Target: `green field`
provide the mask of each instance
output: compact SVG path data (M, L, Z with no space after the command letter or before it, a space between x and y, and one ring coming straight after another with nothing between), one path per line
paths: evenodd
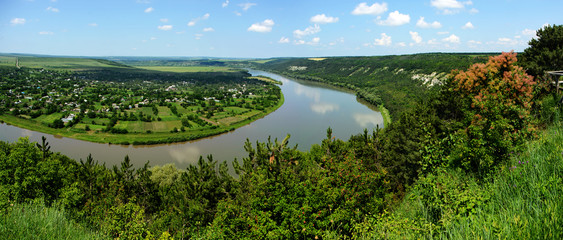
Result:
M120 65L110 61L98 59L80 58L49 57L20 56L18 58L20 67L37 68L57 69L80 70L86 70L95 69L106 68L127 67L124 65ZM0 62L4 65L15 66L15 57L9 56L0 56ZM5 62L9 60L9 64Z
M233 72L238 71L240 70L229 68L231 67L215 66L142 66L138 68L140 68L148 70L158 71L169 72L176 72L180 73L185 72Z

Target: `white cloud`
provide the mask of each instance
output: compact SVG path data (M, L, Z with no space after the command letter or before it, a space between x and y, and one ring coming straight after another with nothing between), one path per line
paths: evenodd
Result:
M320 38L319 37L315 37L315 39L314 37L310 43L311 45L315 45L319 43L320 42Z
M534 37L536 36L536 32L535 30L527 29L527 28L522 31L522 35L524 35L530 37Z
M333 46L338 44L339 43L344 43L345 41L343 37L341 37L337 39L333 42L329 43L330 46Z
M318 37L316 37L311 40L312 41L306 42L306 41L301 39L297 40L294 41L294 44L297 45L303 45L305 44L314 46L319 44L320 42L320 38Z
M211 27L207 27L209 28L204 28L203 31L206 32L214 32L215 30Z
M479 13L479 10L475 8L473 8L469 10L470 15L471 14L475 14Z
M460 38L454 34L450 35L449 37L442 39L442 41L452 43L458 43L460 42Z
M450 33L447 31L441 31L443 32L439 32L436 34L441 35L445 35Z
M42 31L38 33L41 35L52 35L55 33L48 31Z
M194 35L196 40L199 40L205 35L198 33Z
M409 31L409 33L411 36L412 40L416 43L417 43L417 44L422 42L422 37L418 34L420 33L416 32Z
M242 3L244 4L239 4L239 6L244 10L242 11L246 11L252 7L258 5L255 3Z
M150 40L153 41L157 39L156 37L151 37Z
M197 23L198 22L202 20L206 20L211 16L209 15L211 14L207 13L205 14L201 17L196 18L191 20L187 25L191 27L191 26L195 26Z
M391 26L398 26L406 24L410 22L410 16L407 14L402 14L397 11L395 11L390 13L389 12L388 18L385 20L378 20L377 23L378 25Z
M165 23L169 21L168 19L164 18L160 19L160 21L164 23Z
M456 0L432 0L430 5L439 9L456 8L464 8L464 4Z
M406 43L402 42L400 42L396 44L399 46L404 47L406 46Z
M253 24L246 30L250 31L264 33L270 32L275 23L274 22L274 21L270 19L267 19L262 22Z
M436 45L440 43L435 39L430 39L432 40L428 40L427 43L427 44L432 45Z
M387 5L387 3L375 3L370 6L367 5L367 3L363 2L356 6L356 7L352 12L353 15L378 15L383 13L387 11L388 10Z
M45 9L48 11L55 12L59 12L59 10L60 9L56 8L50 6Z
M308 27L304 30L299 30L299 29L294 31L293 33L296 38L301 38L305 36L315 34L321 31L320 26L316 24L314 26L310 26Z
M314 23L324 24L329 23L335 23L339 21L339 18L337 17L331 17L327 16L324 14L319 14L312 17L311 17L310 21Z
M160 25L162 26L158 26L159 31L160 30L167 31L172 29L174 27L171 25Z
M423 28L438 28L442 27L441 23L440 23L437 21L431 22L433 23L428 23L424 21L424 17L419 17L421 18L417 21L416 26Z
M228 6L229 4L229 0L227 0L223 3L222 4L223 9L224 8Z
M463 27L462 25L462 29L474 29L474 27L472 23L471 22L467 22Z
M89 23L91 24L87 24L92 27L96 27L99 25L96 23Z
M289 43L290 41L290 39L286 37L281 37L281 39L277 42L282 43Z
M392 41L390 36L388 36L384 33L382 33L380 39L375 39L374 41L374 45L379 46L387 46L391 45Z
M431 2L431 6L441 10L443 14L454 14L458 12L459 10L464 9L466 5L473 5L472 1L468 1L462 2L455 0L432 0ZM472 8L472 10L470 12L474 10ZM473 12L471 13L475 13L477 12Z
M473 45L477 45L482 44L482 42L474 40L469 40L468 43Z
M517 43L517 41L509 38L499 38L497 42L498 44L505 45L516 45Z
M155 10L154 9L153 7L149 7L143 11L146 13L149 13Z
M22 18L15 18L11 19L10 23L13 25L25 24L26 23L26 19Z

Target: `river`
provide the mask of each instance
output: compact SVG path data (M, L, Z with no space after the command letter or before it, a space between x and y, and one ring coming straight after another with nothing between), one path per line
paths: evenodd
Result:
M297 144L299 150L307 151L314 144L320 144L322 139L326 138L326 129L331 127L336 138L346 140L352 135L362 133L366 127L369 131L377 126L383 127L383 119L380 113L359 102L354 94L318 84L298 81L264 71L250 70L252 76L263 75L283 82L281 88L285 98L285 103L276 111L243 127L231 132L211 137L188 142L162 145L136 146L109 145L59 137L16 127L5 124L0 124L0 140L14 142L21 137L28 136L30 140L40 142L42 135L46 137L52 151L59 152L77 160L84 159L91 153L94 159L109 166L119 165L127 154L135 167L140 167L149 160L152 166L173 163L179 168L184 169L191 164L196 163L200 156L213 155L215 160L232 162L234 158L241 159L247 155L243 147L247 138L253 143L257 141L265 142L270 135L273 141L276 137L280 141L288 134L292 134L288 145L292 147Z

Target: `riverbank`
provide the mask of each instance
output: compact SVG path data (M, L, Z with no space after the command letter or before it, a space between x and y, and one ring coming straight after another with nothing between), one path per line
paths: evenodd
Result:
M0 115L0 121L11 125L30 130L40 132L57 136L70 138L97 143L102 143L128 145L148 145L185 142L208 137L214 136L233 131L266 116L280 108L283 104L285 100L283 92L280 92L280 98L277 104L243 120L227 126L218 125L213 128L190 130L174 132L131 133L119 134L90 130L92 131L87 131L79 129L69 128L56 129L45 125L43 123L6 114Z
M382 104L374 104L370 102L366 99L359 95L359 93L356 88L343 87L343 86L334 83L317 81L301 78L297 76L288 76L282 72L271 70L262 70L264 71L268 71L279 75L288 78L292 78L292 79L308 83L313 83L317 84L321 86L327 86L334 89L341 91L355 94L358 98L364 100L360 102L365 105L366 105L372 109L376 110L380 112L383 118L384 123L384 127L388 126L392 122L392 118L389 110Z

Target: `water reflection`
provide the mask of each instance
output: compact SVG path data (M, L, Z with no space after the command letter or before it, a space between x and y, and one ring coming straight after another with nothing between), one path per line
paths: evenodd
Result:
M374 127L376 126L382 122L382 118L381 114L377 113L356 113L352 115L354 119L361 127L366 128L371 125L373 125L370 127Z
M199 159L199 156L201 156L201 152L199 148L196 146L187 146L187 147L179 149L170 149L169 153L172 158L178 163L183 164L181 165L188 164L195 164L194 159Z
M236 158L241 159L248 156L244 148L244 143L248 138L253 144L257 141L266 142L268 137L283 139L287 134L291 134L290 146L297 145L299 150L305 151L309 150L312 144L319 144L326 136L326 128L331 127L336 138L347 140L351 134L357 134L365 128L371 128L378 125L382 126L383 121L380 114L359 103L354 94L342 92L322 86L302 84L280 76L260 71L249 71L254 75L261 75L268 76L283 82L281 87L285 97L285 102L279 109L272 113L247 125L228 133L209 138L182 143L144 146L114 145L94 143L61 137L22 129L4 124L0 124L0 140L13 142L22 136L29 136L30 140L40 142L41 136L45 135L53 151L62 153L74 159L85 159L91 152L94 159L109 166L119 165L126 155L130 156L133 166L140 167L149 160L151 166L173 163L179 168L184 169L190 165L196 163L201 155L206 156L212 153L214 160L231 162Z
M319 102L321 97L321 93L320 90L313 88L308 87L301 85L296 85L295 87L295 91L296 95L300 96L302 95L306 96L306 97L314 100L314 102Z
M27 129L23 129L21 134L24 138L26 136L31 138L32 136L33 138L33 131L31 131Z
M315 103L311 105L311 110L316 113L324 115L324 114L339 110L339 105L335 104L325 103Z

